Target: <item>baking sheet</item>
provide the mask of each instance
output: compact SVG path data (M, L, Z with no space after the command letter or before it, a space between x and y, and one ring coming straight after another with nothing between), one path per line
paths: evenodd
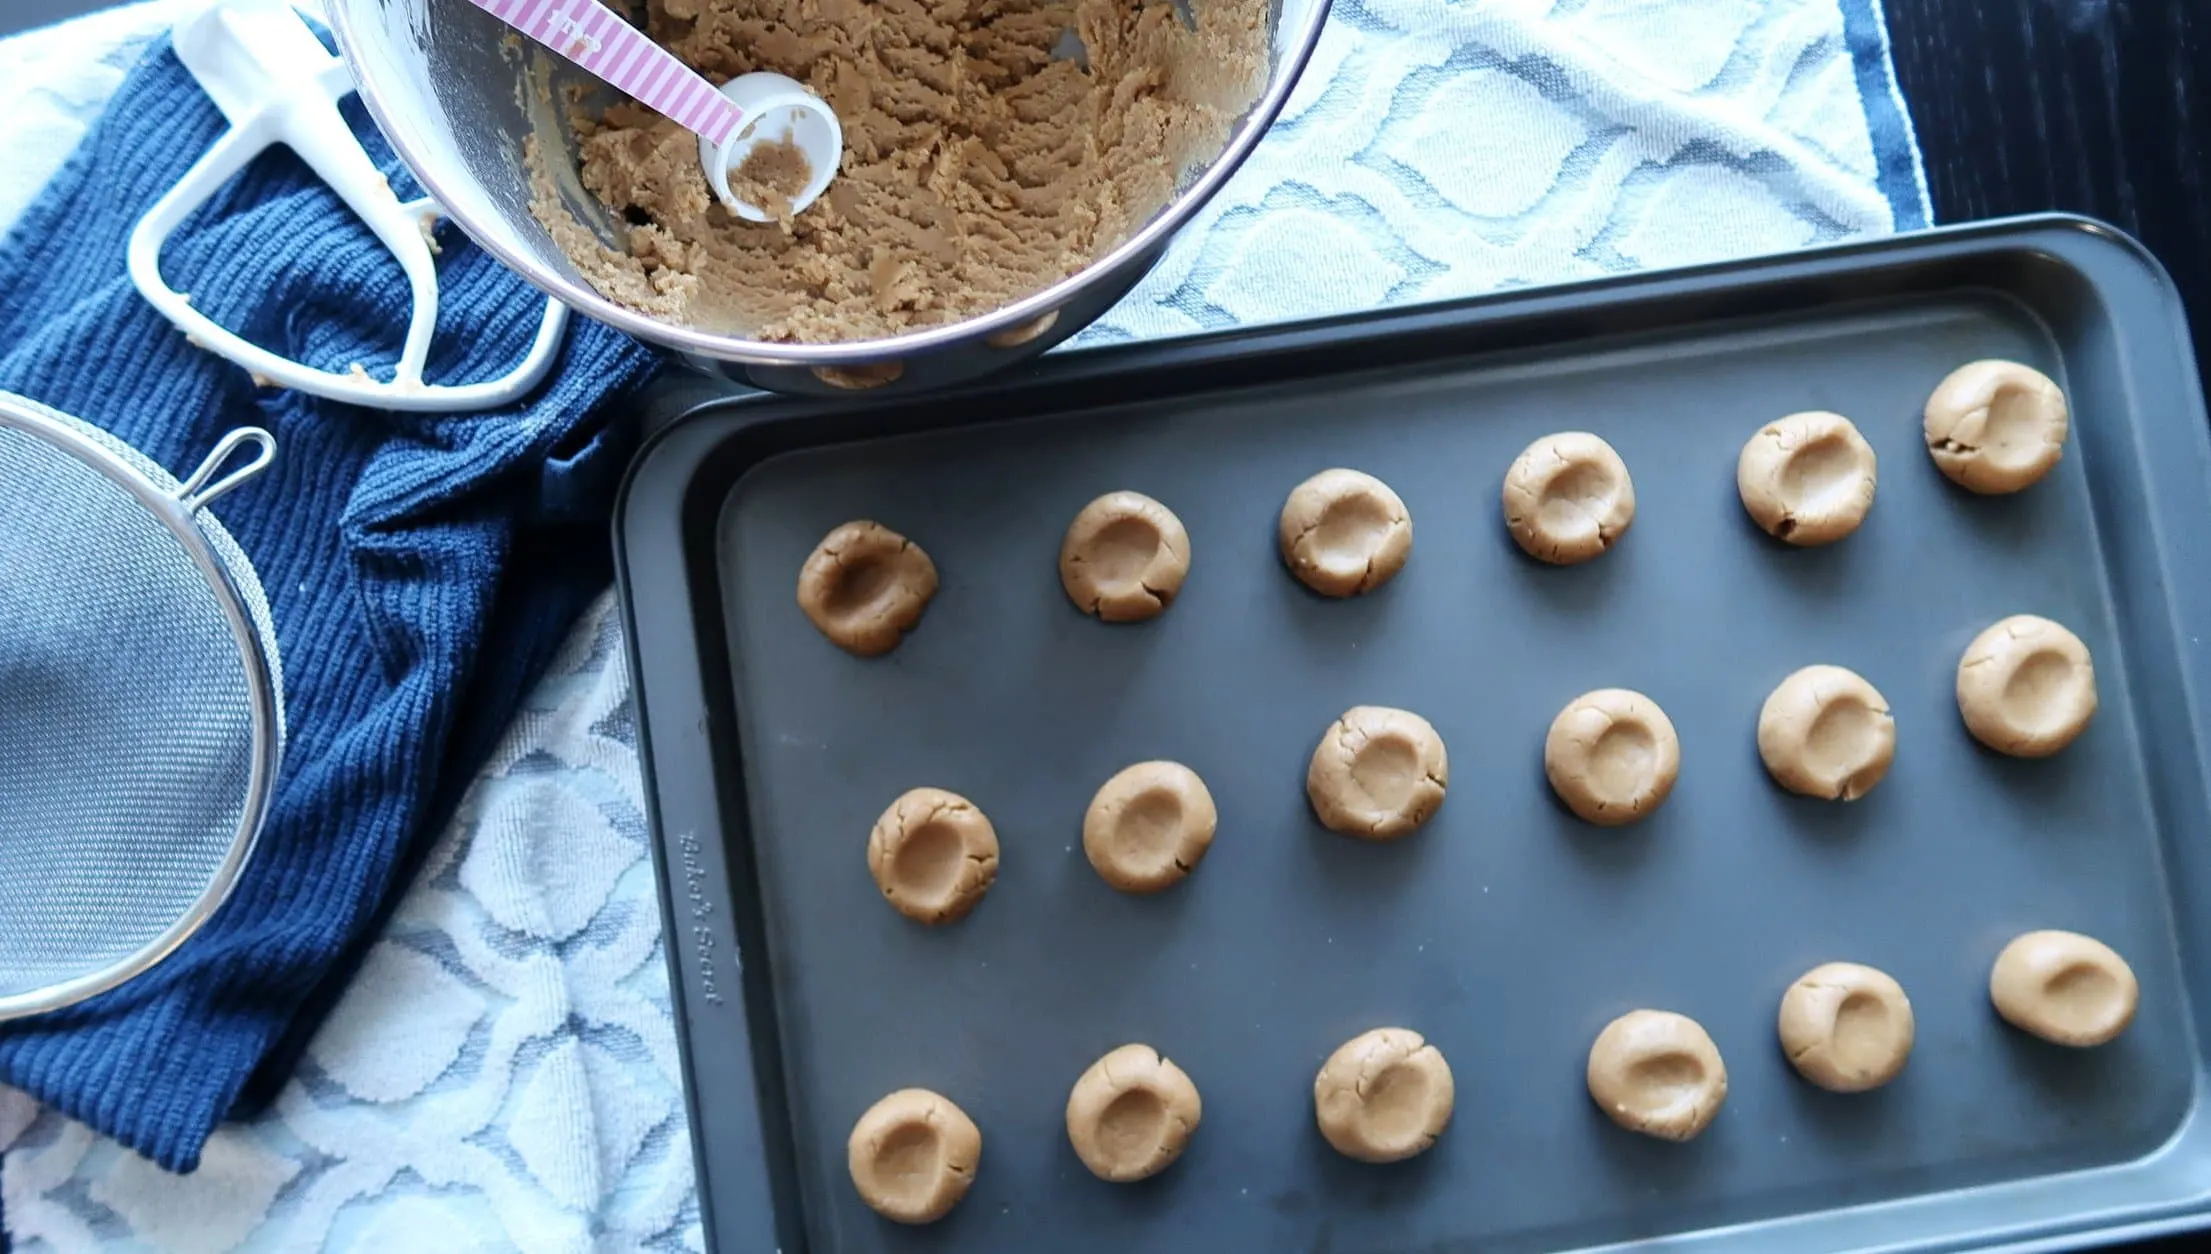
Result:
M2192 372L2155 378L2129 356L2186 353L2151 270L2098 230L2046 222L1839 251L1845 265L1776 261L1551 296L1344 323L1190 351L1175 376L1141 360L1056 382L1048 369L999 394L834 414L776 403L695 414L638 471L624 544L675 918L707 932L678 962L707 1190L720 1249L756 1249L731 1224L812 1250L1554 1250L1697 1232L1701 1247L1806 1250L1942 1243L2188 1214L2211 1160L2193 1141L2201 1059L2176 908L2193 898L2204 787L2192 689L2199 605L2167 578L2204 520L2205 441ZM2016 611L2066 622L2096 656L2103 709L2081 742L2041 764L1990 755L1961 729L1951 688L1957 657L1978 630ZM2076 438L2049 481L2015 498L1971 498L1926 459L1918 407L1948 369L1982 355L2029 361L2068 387ZM1303 765L1327 723L1351 704L1403 705L1432 720L1452 752L1450 797L1422 832L1379 847L1325 833L1305 806ZM1454 1125L1427 1156L1382 1168L1341 1160L1311 1126L1312 1074L1343 1039L1381 1024L1416 1027L1452 1061L1460 1094ZM1764 420L1815 407L1851 415L1881 458L1877 503L1861 532L1828 549L1790 550L1755 530L1733 490L1735 452ZM1788 796L1765 777L1752 735L1760 703L1782 676L1813 661L1852 667L1888 696L1899 725L1897 764L1871 796L1849 807ZM1611 1016L1641 1005L1688 1012L1709 1029L1731 1068L1730 1100L1705 1136L1682 1147L1625 1134L1594 1109L1580 1080L1589 1040ZM1615 685L1656 698L1683 739L1681 782L1656 816L1621 830L1581 825L1553 801L1540 769L1543 730L1571 697ZM1794 1076L1773 1038L1777 998L1795 975L1835 958L1882 967L1913 997L1920 1038L1903 1078L1873 1095L1828 1095ZM2088 931L2126 955L2144 984L2141 1018L2106 1050L2066 1052L2005 1029L1986 1004L1987 967L2006 939L2036 926ZM815 634L791 599L796 569L822 533L850 517L875 517L926 547L944 581L920 628L884 660L852 659ZM844 1135L877 1096L908 1084L945 1092L983 1128L984 1160L969 1198L939 1225L901 1229L864 1208L845 1175ZM898 792L925 783L964 793L992 818L1003 844L998 884L966 922L925 930L882 905L862 857L868 825ZM1635 475L1637 521L1609 555L1574 569L1533 564L1505 536L1496 497L1503 470L1529 440L1558 429L1596 430ZM1065 1142L1066 1089L1100 1053L1147 1041L1185 1067L1205 1095L1205 1120L1177 1166L1133 1187L1090 1178ZM1094 788L1133 760L1179 759L1207 780L1222 813L1214 849L1186 883L1151 899L1113 893L1082 857L1079 821ZM1091 496L1126 486L1162 499L1190 529L1193 570L1175 606L1148 626L1109 627L1074 611L1053 574L1060 531ZM1272 529L1288 488L1330 464L1376 473L1405 497L1416 527L1412 562L1382 591L1343 603L1312 596L1281 569ZM672 834L663 718L699 704L721 788ZM684 489L660 583L683 582L691 614L645 596L637 489L659 462ZM697 693L674 696L684 660L650 648L655 605L688 623ZM746 1039L748 1099L699 1063L735 1030ZM697 962L743 955L747 990L702 1000ZM715 1150L723 1127L757 1157ZM2195 494L2159 496L2161 472Z

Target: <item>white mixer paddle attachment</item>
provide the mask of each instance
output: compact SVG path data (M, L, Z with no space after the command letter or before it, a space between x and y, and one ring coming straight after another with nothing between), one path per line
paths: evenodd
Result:
M540 382L553 364L566 323L567 307L550 300L534 341L521 363L500 378L463 384L429 383L422 377L437 319L438 281L424 224L444 211L431 197L401 203L344 121L336 103L354 89L350 73L284 0L221 0L179 21L172 34L176 54L229 121L230 127L135 226L126 251L129 276L145 299L200 346L241 366L262 379L329 399L391 410L471 412L517 401ZM379 381L358 370L344 373L323 370L277 355L212 322L160 274L160 248L175 229L253 158L276 143L288 146L354 210L397 259L410 285L413 307L394 378Z
M718 88L597 0L470 0L474 4L700 136L700 162L714 194L736 215L760 223L800 212L817 199L835 176L842 152L842 129L831 108L794 79L765 71L739 75ZM756 159L766 166L750 181L788 204L762 205L742 197L730 184L731 171L745 172Z

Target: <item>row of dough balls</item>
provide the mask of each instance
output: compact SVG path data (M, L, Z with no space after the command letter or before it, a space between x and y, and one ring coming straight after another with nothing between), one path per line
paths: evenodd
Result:
M2056 754L2085 731L2098 706L2093 667L2085 645L2068 629L2047 619L2018 614L1989 627L1968 646L1957 667L1956 697L1964 724L1979 742L2006 755L2035 758ZM1801 795L1848 802L1866 795L1885 775L1896 753L1895 723L1886 699L1864 678L1843 667L1822 664L1802 668L1783 679L1762 705L1756 735L1761 758L1776 783ZM1317 816L1332 831L1379 841L1417 830L1441 805L1448 782L1447 750L1431 723L1407 710L1361 706L1346 712L1324 737L1308 769L1308 793ZM1583 821L1613 827L1643 818L1668 799L1680 771L1680 743L1672 723L1655 701L1629 689L1601 689L1574 699L1553 720L1543 746L1546 775L1561 801Z
M1432 1146L1451 1120L1455 1102L1453 1073L1441 1052L1410 1028L1386 1027L1363 1032L1331 1053L1312 1086L1315 1120L1324 1139L1343 1156L1383 1164L1417 1156ZM1674 1012L1639 1008L1603 1027L1587 1054L1586 1081L1591 1098L1619 1127L1665 1140L1687 1142L1709 1126L1729 1092L1726 1066L1710 1035L1695 1020ZM1812 969L1785 990L1778 1013L1778 1041L1794 1070L1816 1086L1840 1093L1864 1092L1887 1084L1903 1071L1916 1037L1915 1019L1904 989L1890 976L1866 965L1836 961ZM1149 1045L1129 1043L1096 1060L1075 1082L1065 1108L1066 1133L1080 1161L1101 1180L1119 1183L1149 1178L1176 1162L1200 1123L1203 1102L1191 1077ZM861 1116L848 1138L848 1170L863 1201L887 1218L914 1225L940 1219L966 1195L979 1164L983 1137L971 1118L947 1097L919 1088L891 1092ZM2137 979L2120 955L2093 938L2060 930L2019 935L2002 950L1992 967L1988 991L1999 1016L2019 1029L2063 1046L2092 1047L2114 1040L2132 1021L2140 999Z
M1347 1157L1376 1163L1402 1160L1426 1151L1447 1125L1456 1099L1452 1075L1440 1052L1407 1028L1378 1028L1347 1041L1327 1059L1314 1080L1315 1119L1325 1139ZM1065 1107L1065 1127L1076 1154L1093 1174L1107 1182L1128 1183L1155 1176L1179 1158L1199 1124L1203 1106L1196 1086L1184 1071L1147 1044L1117 1047L1093 1063L1075 1082ZM870 1207L892 1220L913 1224L932 1222L952 1210L971 1186L981 1151L981 1131L954 1102L927 1089L901 1089L879 1100L857 1121L848 1140L848 1166L855 1188Z
M1854 962L1831 962L1815 967L1789 986L1780 1003L1777 1032L1787 1060L1807 1081L1835 1093L1858 1093L1881 1087L1902 1073L1916 1039L1912 1006L1898 981L1880 970ZM1593 1099L1619 1126L1665 1140L1687 1141L1706 1129L1725 1099L1729 1086L1724 1061L1708 1033L1693 1019L1670 1011L1643 1009L1624 1014L1602 1029L1589 1053L1585 1079ZM1990 969L1989 996L2000 1017L2020 1030L2062 1046L2085 1048L2103 1045L2119 1036L2135 1019L2140 986L2130 967L2113 949L2092 937L2066 931L2040 930L2019 935L2003 948Z
M868 835L867 860L870 873L889 904L908 918L929 925L953 923L969 914L995 881L1000 849L994 826L974 802L941 788L920 787L900 795L879 817ZM1123 769L1097 791L1085 815L1082 846L1094 869L1114 888L1131 893L1155 893L1192 872L1211 845L1219 821L1212 796L1197 773L1178 763L1149 760Z
M2098 707L2092 663L2082 641L2054 621L2023 615L2004 619L1975 637L1957 667L1956 695L1970 733L1993 750L2025 758L2052 755L2082 733ZM1307 795L1317 818L1331 831L1371 840L1390 840L1418 829L1441 807L1448 785L1448 752L1432 723L1409 711L1364 705L1347 711L1325 732L1308 762ZM1887 702L1867 680L1843 667L1815 664L1788 675L1765 700L1756 729L1760 756L1778 784L1800 795L1847 801L1864 796L1883 778L1894 757L1897 731ZM1672 723L1654 700L1626 689L1602 689L1576 698L1553 720L1544 743L1545 772L1560 799L1580 819L1609 827L1652 813L1670 794L1680 769L1680 745ZM903 793L876 819L867 844L868 869L887 900L904 915L930 925L954 922L969 913L995 881L1000 849L994 827L976 804L950 791L926 786ZM1095 870L1116 889L1137 894L1160 891L1192 872L1211 846L1218 824L1217 807L1204 781L1185 764L1146 760L1117 772L1095 793L1082 822L1083 851Z
M1923 432L1932 460L1950 479L1979 494L2016 492L2040 480L2058 462L2069 430L2069 411L2061 390L2043 374L2017 362L1972 362L1947 376L1924 407ZM1739 453L1736 481L1746 510L1763 530L1793 545L1829 544L1855 531L1871 507L1876 487L1876 454L1851 422L1837 413L1793 413L1759 429ZM1507 529L1525 553L1553 565L1583 562L1608 551L1633 522L1636 496L1626 466L1612 446L1593 433L1565 432L1540 438L1519 455L1505 477L1501 498ZM917 624L938 586L937 568L918 544L878 523L862 520L842 524L821 541L801 569L797 600L816 628L837 645L863 657L887 653ZM1066 595L1084 612L1109 622L1140 622L1162 613L1178 595L1190 567L1190 537L1178 517L1159 501L1131 490L1099 496L1076 515L1063 539L1058 568ZM1288 570L1315 592L1338 598L1364 594L1391 579L1412 551L1412 524L1404 501L1382 481L1356 470L1336 468L1312 476L1289 493L1278 519L1278 546Z

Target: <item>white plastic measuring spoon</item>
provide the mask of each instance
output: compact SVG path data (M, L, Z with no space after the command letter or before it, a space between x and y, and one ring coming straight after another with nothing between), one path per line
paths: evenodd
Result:
M701 165L717 197L735 214L758 223L775 219L766 207L740 201L729 186L729 172L743 163L759 144L789 140L806 160L809 178L789 200L789 213L799 212L818 198L836 173L842 149L841 126L832 110L797 81L779 74L757 72L738 76L718 88L596 0L470 0L479 7L700 136Z

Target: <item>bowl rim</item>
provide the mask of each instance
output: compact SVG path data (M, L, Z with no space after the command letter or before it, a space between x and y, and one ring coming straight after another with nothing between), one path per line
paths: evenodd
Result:
M778 343L705 332L657 320L606 298L586 281L571 281L530 254L492 242L476 231L469 217L455 211L445 191L448 179L427 169L420 155L425 148L405 120L395 115L363 72L353 20L355 0L332 0L326 12L341 55L351 71L356 90L371 117L423 189L472 241L541 291L591 318L647 342L720 361L762 366L845 367L898 360L950 347L996 331L1022 325L1068 305L1085 289L1143 257L1194 216L1229 180L1273 124L1302 77L1330 14L1333 0L1315 0L1236 134L1218 157L1184 192L1171 200L1138 231L1073 274L993 312L884 338L824 344Z

